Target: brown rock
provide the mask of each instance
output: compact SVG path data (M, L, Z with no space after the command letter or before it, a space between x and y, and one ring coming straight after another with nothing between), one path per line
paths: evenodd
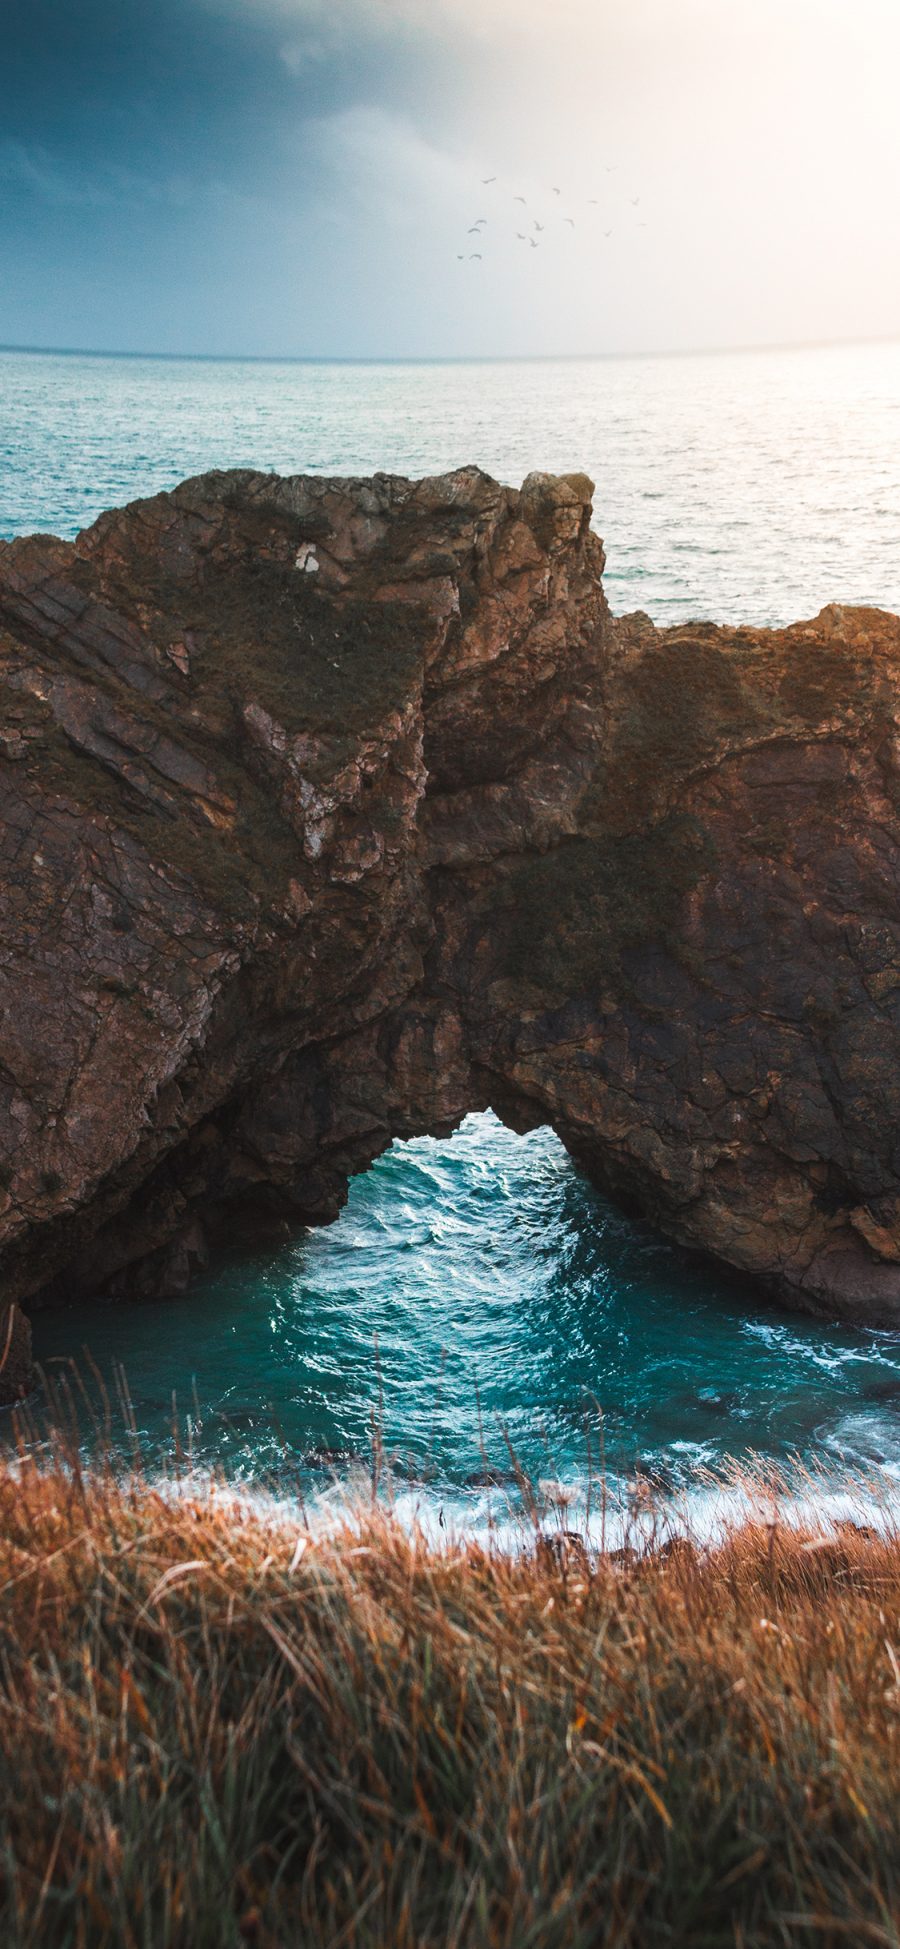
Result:
M586 477L532 474L517 493L469 470L422 483L211 475L102 519L72 545L41 537L0 546L0 1266L9 1298L95 1290L178 1294L216 1239L334 1217L349 1180L396 1136L450 1131L468 1110L489 1105L518 1129L549 1122L596 1184L681 1242L714 1255L807 1309L871 1321L900 1320L900 622L882 612L833 608L791 630L655 629L646 617L609 617Z

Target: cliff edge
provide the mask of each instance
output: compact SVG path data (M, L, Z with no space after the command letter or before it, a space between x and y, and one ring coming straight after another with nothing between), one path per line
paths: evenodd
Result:
M449 1132L469 1110L490 1106L519 1129L549 1122L596 1184L676 1240L709 1253L806 1309L876 1324L900 1317L900 620L878 611L830 609L793 629L654 628L647 618L609 616L587 478L532 475L517 492L469 469L424 483L214 474L104 517L72 544L40 536L0 546L0 1274L4 1302L86 1292L175 1293L217 1243L335 1216L349 1180L397 1136Z

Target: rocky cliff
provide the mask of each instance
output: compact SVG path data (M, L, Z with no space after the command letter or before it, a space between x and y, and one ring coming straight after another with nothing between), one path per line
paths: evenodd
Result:
M0 546L0 1267L4 1300L178 1291L217 1242L335 1216L348 1183L395 1136L450 1131L467 1111L489 1105L518 1128L549 1122L590 1177L631 1210L808 1309L872 1321L900 1320L900 620L876 611L834 609L784 632L692 626L658 632L645 617L610 618L586 478L532 476L515 492L471 469L428 482L211 475L102 519L72 545L41 537Z

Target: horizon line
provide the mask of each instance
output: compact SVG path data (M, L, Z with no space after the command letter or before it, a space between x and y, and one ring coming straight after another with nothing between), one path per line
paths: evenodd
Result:
M660 347L656 349L503 354L499 353L368 354L197 352L32 344L17 342L0 342L0 354L41 357L108 359L144 361L279 365L331 365L338 366L584 363L611 361L722 357L779 352L798 352L900 344L900 329L895 333L880 333L873 335L769 341L693 347Z

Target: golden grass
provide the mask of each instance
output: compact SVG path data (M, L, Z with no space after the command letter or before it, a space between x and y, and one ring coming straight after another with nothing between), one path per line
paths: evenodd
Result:
M749 1522L711 1551L681 1542L642 1558L594 1559L562 1539L513 1558L470 1546L436 1553L373 1507L360 1525L329 1536L207 1496L169 1495L142 1482L26 1457L0 1465L0 1941L9 1945L209 1949L250 1942L267 1949L463 1949L562 1949L806 1945L822 1949L900 1941L900 1543L847 1527L831 1540Z

